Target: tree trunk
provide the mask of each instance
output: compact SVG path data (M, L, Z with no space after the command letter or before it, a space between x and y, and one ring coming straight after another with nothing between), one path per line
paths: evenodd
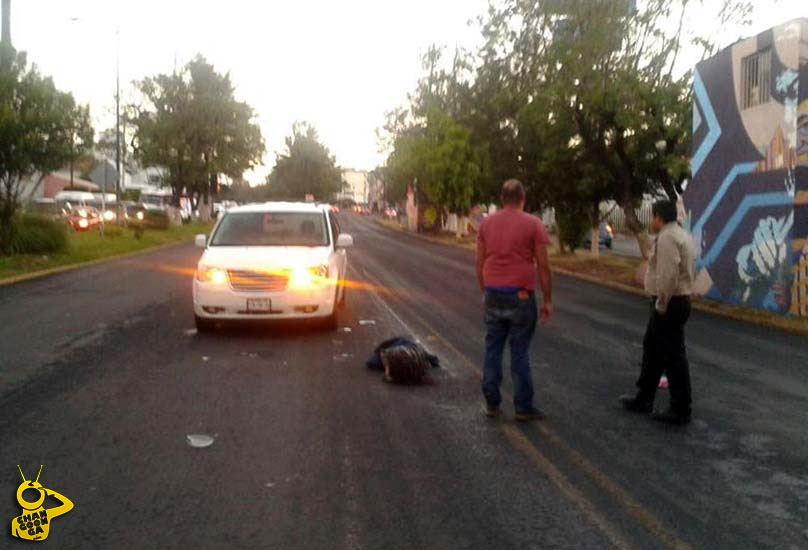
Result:
M458 220L456 233L456 237L458 240L467 235L468 233L467 229L469 224L469 218L464 215L458 215Z
M597 202L593 204L591 215L591 220L592 226L590 232L591 237L590 252L592 256L596 258L599 257L599 236L600 214L599 203Z
M201 187L199 203L199 218L202 223L210 223L212 220L212 203L210 189L210 181L206 178L203 185L199 186Z
M199 219L202 223L209 224L212 220L212 208L210 202L210 198L209 193L206 189L203 193L201 198L199 202Z
M649 235L637 217L631 200L623 200L620 205L624 212L626 221L626 226L632 233L637 240L643 259L648 260L650 254L651 244Z

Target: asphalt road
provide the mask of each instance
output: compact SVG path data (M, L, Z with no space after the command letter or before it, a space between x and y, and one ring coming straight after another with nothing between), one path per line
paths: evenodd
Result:
M539 334L532 351L539 403L549 415L546 421L524 427L507 416L494 422L480 415L479 375L483 346L480 303L470 252L426 242L378 227L368 218L342 215L343 231L354 233L349 304L336 333L297 325L234 326L203 336L192 331L190 277L200 252L189 245L0 289L0 490L6 522L21 513L14 496L20 480L17 463L29 479L44 465L39 483L72 499L75 510L54 520L44 548L667 548L808 548L808 380L808 344L797 336L695 313L688 328L695 398L693 424L683 429L666 428L618 409L614 398L633 387L647 308L642 299L570 279L556 277L556 317ZM419 339L444 361L432 384L420 387L389 386L362 365L377 341L400 333ZM202 450L187 446L186 434L213 435L214 445ZM0 546L23 547L7 534Z

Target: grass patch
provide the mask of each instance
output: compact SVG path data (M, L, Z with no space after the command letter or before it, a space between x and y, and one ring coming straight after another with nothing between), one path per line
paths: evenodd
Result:
M108 226L104 236L95 230L84 232L69 232L68 237L68 246L66 251L52 254L31 254L0 256L0 280L33 272L78 264L113 256L135 252L173 243L189 242L197 233L208 233L212 226L193 223L164 230L145 230L140 238L136 238L133 230Z
M551 255L551 266L588 275L599 279L642 289L643 284L640 274L641 259L607 255L593 257L589 252L580 252L575 254L559 255L555 254Z
M476 235L471 234L458 239L454 233L440 232L438 233L418 233L416 236L439 243L463 247L463 248L476 249ZM375 218L376 223L385 227L401 232L410 233L408 229L395 220Z

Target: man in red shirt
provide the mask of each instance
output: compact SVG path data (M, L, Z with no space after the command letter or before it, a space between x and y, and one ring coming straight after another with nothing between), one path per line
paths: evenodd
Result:
M545 415L533 404L534 391L529 359L529 346L536 329L538 318L535 294L537 271L543 295L541 314L542 325L548 321L553 312L551 279L547 247L550 241L545 227L540 219L524 212L525 194L522 183L512 178L504 183L501 194L503 210L485 219L480 228L478 236L476 269L480 287L484 291L485 321L487 329L485 362L482 389L486 402L485 413L492 417L499 415L501 402L502 360L505 344L509 340L511 355L511 368L514 390L515 419L524 421L540 419Z

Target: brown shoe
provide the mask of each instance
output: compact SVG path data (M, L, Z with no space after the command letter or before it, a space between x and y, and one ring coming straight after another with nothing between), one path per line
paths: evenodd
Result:
M483 409L483 413L490 418L495 418L501 416L501 410L498 406L494 407L486 404Z
M521 422L525 422L545 419L545 414L539 409L535 407L530 407L532 408L525 411L516 411L514 419Z

